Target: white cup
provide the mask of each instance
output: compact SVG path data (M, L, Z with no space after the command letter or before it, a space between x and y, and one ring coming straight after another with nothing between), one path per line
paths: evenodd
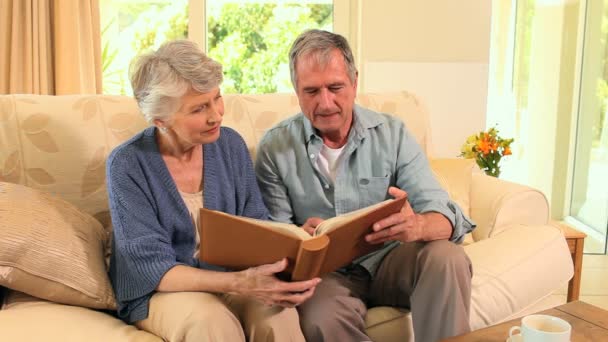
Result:
M571 325L566 321L557 317L546 315L530 315L524 317L521 322L521 326L514 326L510 328L509 335L511 337L517 335L516 331L519 331L524 342L570 342L571 330Z

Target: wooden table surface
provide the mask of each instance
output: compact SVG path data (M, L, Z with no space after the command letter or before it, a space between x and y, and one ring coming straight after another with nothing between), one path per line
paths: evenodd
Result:
M539 314L545 314L559 317L569 322L572 326L571 342L594 341L592 342L608 341L608 311L602 309L581 301L575 301L551 309L539 312ZM459 341L476 342L489 342L498 341L503 342L507 340L510 327L522 323L520 318L503 323L477 330L471 333L443 340L453 342Z

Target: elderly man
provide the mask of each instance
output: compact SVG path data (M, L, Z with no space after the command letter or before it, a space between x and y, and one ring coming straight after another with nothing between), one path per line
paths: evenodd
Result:
M368 243L385 245L382 249L354 260L352 264L324 277L311 299L298 306L300 321L306 339L310 341L366 341L365 317L368 306L393 306L411 309L416 341L433 341L469 331L470 286L472 274L471 264L462 247L457 245L475 226L450 199L434 178L426 158L412 136L400 120L355 105L358 74L350 47L344 37L325 31L311 30L303 33L294 42L289 55L292 81L302 112L280 123L268 131L260 143L255 168L264 199L273 220L299 224L310 233L324 219L355 210L385 200L389 195L395 197L408 195L408 202L401 212L382 219L373 225L373 232L365 237Z

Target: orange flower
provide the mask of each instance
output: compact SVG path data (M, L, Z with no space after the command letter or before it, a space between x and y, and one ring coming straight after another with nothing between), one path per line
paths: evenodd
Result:
M480 152L481 150L483 154L486 155L490 152L490 145L486 139L485 138L477 142L477 148Z
M504 139L498 135L498 130L495 128L490 128L487 132L482 131L477 134L474 134L468 137L466 141L462 146L460 156L466 158L474 159L479 167L487 174L491 176L498 177L500 174L500 164L501 158L512 154L510 146L514 139Z

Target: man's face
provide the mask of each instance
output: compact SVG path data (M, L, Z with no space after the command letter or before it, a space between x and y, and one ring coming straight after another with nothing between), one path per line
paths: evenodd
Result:
M305 116L310 120L312 124L320 133L324 141L331 147L340 147L344 145L352 122L354 101L356 96L357 78L351 83L342 54L337 49L332 52L327 65L321 65L313 55L302 56L297 62L295 68L297 80L296 91L301 109Z

